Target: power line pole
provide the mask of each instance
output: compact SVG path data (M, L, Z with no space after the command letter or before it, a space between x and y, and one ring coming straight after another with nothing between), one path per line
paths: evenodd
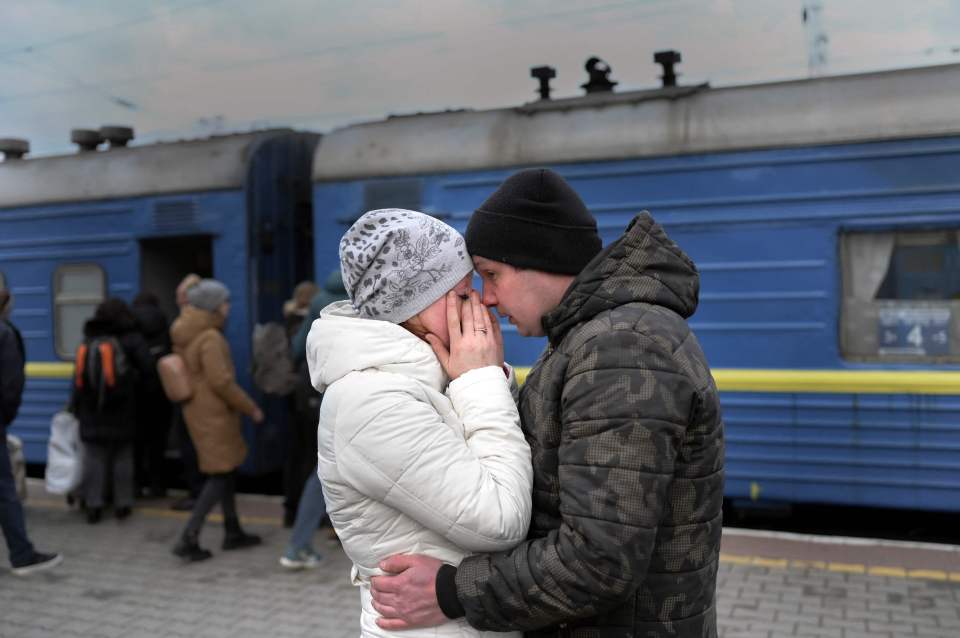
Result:
M802 19L804 26L807 44L808 72L811 77L817 77L826 73L828 60L828 37L823 26L822 17L825 0L803 0Z

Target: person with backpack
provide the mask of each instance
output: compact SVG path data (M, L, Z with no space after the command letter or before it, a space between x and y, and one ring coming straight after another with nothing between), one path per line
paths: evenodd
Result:
M188 303L170 329L174 352L183 357L189 377L192 391L191 398L182 404L183 414L191 438L196 448L200 471L208 477L173 553L186 561L200 561L210 558L212 554L198 545L199 535L208 513L219 502L223 513L225 532L222 545L223 550L238 549L260 544L260 537L247 534L241 528L235 502L235 471L248 453L242 433L240 415L244 414L259 424L264 420L263 412L237 383L229 345L221 331L230 311L229 291L223 283L213 279L203 279L187 292Z
M100 522L105 501L108 477L112 477L114 514L120 520L130 515L134 499L134 440L137 428L137 399L139 390L154 391L158 383L152 358L145 340L137 330L136 321L127 304L122 299L112 298L101 303L84 326L84 341L78 348L75 360L72 407L80 423L80 437L84 444L84 470L83 489L88 524Z
M135 439L135 474L138 493L146 492L150 497L163 497L166 492L164 478L164 458L172 414L171 404L160 387L155 385L151 387L141 387L137 404L139 425ZM172 352L167 319L160 307L159 299L154 293L144 291L136 296L131 307L139 331L145 339L155 368L160 358Z
M13 298L7 290L0 290L0 439L2 446L0 453L0 527L6 540L13 575L22 576L52 568L62 561L61 554L37 552L27 536L22 505L18 497L7 445L6 430L18 413L25 383L24 367L25 363L25 350L20 332L8 320Z

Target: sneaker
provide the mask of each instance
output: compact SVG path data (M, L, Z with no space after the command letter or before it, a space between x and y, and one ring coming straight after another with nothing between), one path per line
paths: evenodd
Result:
M279 560L281 566L290 570L295 570L310 569L314 568L320 563L322 556L311 548L303 549L297 552L290 550L283 556Z
M27 564L12 568L12 573L17 576L26 576L53 568L61 563L63 559L62 555L58 553L46 554L35 551L33 557Z
M123 506L116 508L114 513L117 520L124 520L130 516L132 512L132 508L128 506Z

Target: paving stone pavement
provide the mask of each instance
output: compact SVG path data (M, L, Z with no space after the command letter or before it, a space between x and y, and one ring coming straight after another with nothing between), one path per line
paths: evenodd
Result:
M325 557L316 570L285 572L277 563L289 533L274 522L276 517L250 516L244 526L265 538L262 547L232 552L218 551L223 528L217 523L208 523L200 542L215 552L213 560L185 566L169 553L185 518L157 507L138 511L122 524L107 516L98 526L88 526L77 512L36 502L27 508L28 528L39 549L63 551L66 561L54 571L19 579L0 569L0 637L23 638L58 636L111 637L279 637L312 636L320 638L356 637L358 633L358 594L348 581L349 563L337 544L319 532L315 544ZM723 562L718 579L718 617L721 638L864 638L960 638L960 582L908 579L793 568L778 568Z
M720 638L777 638L781 637L828 638L960 638L960 582L929 580L831 572L819 569L777 568L721 563L718 578L718 625Z
M290 533L277 524L244 523L246 530L262 535L264 544L252 549L221 552L222 524L208 522L201 536L201 545L214 552L214 558L200 564L183 564L169 552L186 519L183 515L137 512L121 524L107 515L99 525L86 525L79 513L60 508L27 507L28 529L34 543L42 550L62 551L66 559L57 569L21 579L4 570L0 574L0 637L21 638L61 636L112 637L166 636L172 637L321 636L325 638L356 637L359 631L357 590L349 584L349 562L336 543L319 532L315 546L325 557L317 569L294 572L285 571L277 562Z

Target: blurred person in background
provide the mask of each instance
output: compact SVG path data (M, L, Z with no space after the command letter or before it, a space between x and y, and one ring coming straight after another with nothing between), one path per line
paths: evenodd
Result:
M6 541L13 575L22 576L52 568L62 561L61 554L39 552L34 547L27 536L22 505L18 497L7 445L6 430L18 413L25 383L25 351L22 338L18 330L8 319L13 306L13 298L7 290L0 288L0 438L2 445L0 452L0 526Z
M283 471L284 509L284 527L290 527L294 523L306 479L316 466L316 439L315 435L316 415L311 419L312 423L306 427L301 414L298 388L294 388L294 392L287 397L289 421L285 461ZM294 289L292 298L283 305L284 325L288 341L292 339L308 321L310 303L319 288L311 281L302 281ZM294 371L298 365L294 362Z
M146 342L138 330L134 316L123 299L111 298L101 303L84 326L84 340L76 355L72 406L80 425L80 436L84 444L84 468L83 489L88 523L99 523L112 477L112 494L115 514L118 519L126 518L131 512L134 494L134 439L139 428L137 404L140 395L159 391L159 380Z
M311 384L306 357L306 338L313 322L319 318L322 310L335 302L348 299L339 267L328 275L324 287L315 294L310 303L309 314L293 337L291 349L299 380L293 396L293 426L298 439L300 470L306 477L302 487L290 540L286 552L280 559L280 564L289 569L300 569L314 567L322 556L312 548L312 540L315 532L326 516L326 506L317 470L317 444L316 431L322 397Z
M164 464L165 455L172 414L170 403L159 385L142 386L137 403L138 427L135 439L135 471L138 494L144 494L151 497L162 497L166 494ZM150 292L141 292L134 300L131 308L139 330L146 341L155 369L158 360L172 351L167 318L161 309L158 297Z
M306 340L312 324L320 315L320 311L330 304L347 298L339 268L329 274L323 288L318 290L314 286L314 293L307 308L306 314L291 337L290 351L298 381L291 398L291 445L286 467L284 524L288 527L294 524L304 494L312 495L307 520L312 520L316 512L320 511L320 520L324 518L325 510L321 499L322 495L318 485L307 486L315 478L317 457L316 427L322 397L311 384L306 359Z
M207 478L179 540L172 552L186 561L200 561L210 558L212 554L199 546L199 535L209 511L219 502L223 513L225 533L221 547L226 551L260 544L260 537L245 533L241 527L235 501L235 472L246 456L247 448L242 433L240 415L244 414L259 424L264 418L262 411L236 382L235 370L228 343L221 331L230 313L229 292L225 285L214 279L204 279L188 290L188 304L170 328L174 351L182 356L188 370L192 387L192 397L182 405L184 419L197 452L200 470Z

